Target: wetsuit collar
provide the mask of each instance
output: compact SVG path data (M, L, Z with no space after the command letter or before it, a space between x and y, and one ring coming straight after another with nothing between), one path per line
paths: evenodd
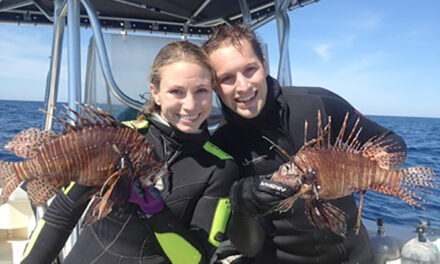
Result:
M207 129L207 123L206 121L202 124L200 132L194 133L185 133L181 131L169 123L165 123L162 118L162 120L158 120L157 117L150 116L149 120L154 127L159 131L161 136L167 141L168 146L175 150L189 151L195 149L200 149L203 144L209 139L209 133Z

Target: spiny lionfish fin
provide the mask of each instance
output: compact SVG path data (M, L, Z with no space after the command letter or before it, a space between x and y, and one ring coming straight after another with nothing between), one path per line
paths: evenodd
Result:
M96 220L99 220L107 216L110 212L113 206L113 202L110 199L120 178L121 173L121 169L112 174L103 185L102 187L99 195L101 199L98 202L94 208L90 208L94 211L93 212L92 214L96 216Z
M321 111L322 110L318 109L317 116L317 134L316 138L314 138L308 141L307 142L308 123L307 119L305 122L304 131L304 144L301 148L300 150L302 150L308 148L318 147L318 148L322 147L326 147L330 146L331 124L331 116L328 116L328 121L324 128L322 126L322 118Z
M329 228L332 232L342 237L346 237L347 230L346 217L344 212L335 206L328 202L325 202L321 200L306 200L305 208L305 212L308 218L310 223L314 226L321 229L325 228Z
M132 178L127 175L122 175L117 182L115 187L112 193L110 198L113 204L117 206L119 206L125 204L129 199L129 194L130 196Z
M287 212L287 211L291 209L296 200L299 198L300 194L301 193L298 193L294 195L283 200L277 205L275 207L273 211L277 211L281 213Z
M415 207L423 208L423 207L415 198L424 200L419 195L413 196L415 193L407 189L402 187L398 189L392 189L391 187L382 185L373 185L369 187L371 188L370 189L383 194L387 195L391 195L397 197L409 205L414 208Z
M14 162L10 162L0 161L0 173L1 191L2 189L0 200L0 206L8 201L9 197L15 189L19 186L21 182L17 176L14 170L13 166Z
M53 197L64 185L60 183L55 183L55 181L51 181L46 177L40 177L38 178L32 179L26 183L27 194L31 202L34 206L38 206L45 205L49 199Z
M64 112L63 110L55 108L56 112L62 116L67 120L69 120L73 122L76 129L82 129L83 127L83 125L76 119L71 116L68 112ZM67 109L69 108L66 108L66 105L62 105Z
M355 229L354 230L356 235L358 234L361 226L361 222L363 206L365 191L359 191L360 202L359 205L357 216L355 227Z
M376 162L378 166L384 169L393 169L399 167L404 161L406 157L406 152L396 151L398 147L397 142L393 142L391 139L387 139L385 135L382 135L370 138L367 142L364 143L360 149L363 157L367 158Z
M92 196L92 198L84 212L82 217L83 221L82 220L81 226L84 226L94 222L98 220L97 214L97 210L94 209L97 208L102 198L97 192L96 194Z
M83 126L93 125L94 124L91 120L87 118L83 115L66 105L63 105L65 109L69 112L73 113L77 118L81 120ZM77 105L79 105L78 103Z
M321 141L322 143L322 133L323 135L322 126L321 113L320 109L318 109L317 118L317 139L316 137L317 142L317 146L320 147L322 146Z
M270 143L271 145L270 149L275 148L284 156L286 160L290 160L291 162L292 158L291 155L287 154L289 153L270 139L265 136L262 136L262 138Z
M336 139L335 146L335 147L342 148L343 145L342 145L345 132L347 125L349 114L349 112L347 112L345 116L342 124L338 135Z
M32 158L36 156L39 152L39 148L46 143L60 136L55 131L45 131L35 128L29 128L24 130L19 133L10 141L3 147L13 152L16 156L24 158Z
M92 110L91 112L90 106L89 106L86 104L83 105L79 103L77 103L78 107L85 113L96 123L102 123L102 121Z
M71 131L77 131L77 129L72 125L66 121L54 114L51 114L46 111L42 109L39 109L39 111L40 111L46 114L46 115L50 115L59 123L62 130L62 133L65 134Z
M100 108L95 108L92 106L87 106L90 110L91 111L100 118L107 124L109 125L113 125L117 126L121 125L121 123L111 115Z

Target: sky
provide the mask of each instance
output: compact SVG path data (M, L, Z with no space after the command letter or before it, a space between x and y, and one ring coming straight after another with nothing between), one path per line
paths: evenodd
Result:
M423 117L440 117L440 1L436 0L415 1L411 0L323 0L289 12L291 27L289 43L293 85L324 87L342 96L361 112L368 115L412 116ZM0 24L0 99L43 101L46 82L46 78L49 67L52 36L52 28L48 26L36 26L9 24ZM268 46L270 72L276 77L278 58L277 24L273 21L258 29L257 33ZM67 53L63 52L60 84L59 101L66 101L67 95ZM89 29L81 31L82 70L84 75L87 47L91 33ZM67 34L65 34L65 47L67 40Z

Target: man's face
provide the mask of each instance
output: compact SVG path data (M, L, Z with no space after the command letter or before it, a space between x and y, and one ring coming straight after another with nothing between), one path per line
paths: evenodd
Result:
M222 46L211 53L209 57L212 64L216 72L219 84L217 92L224 104L230 109L242 117L249 119L256 117L261 111L265 104L267 92L267 86L266 77L268 73L264 64L257 57L248 41L241 41L241 50L237 50L232 44Z

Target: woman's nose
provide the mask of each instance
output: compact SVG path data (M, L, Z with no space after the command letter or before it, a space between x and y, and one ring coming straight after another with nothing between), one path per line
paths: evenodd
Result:
M193 110L197 104L195 96L191 94L188 94L185 98L183 104L183 108L186 110Z

